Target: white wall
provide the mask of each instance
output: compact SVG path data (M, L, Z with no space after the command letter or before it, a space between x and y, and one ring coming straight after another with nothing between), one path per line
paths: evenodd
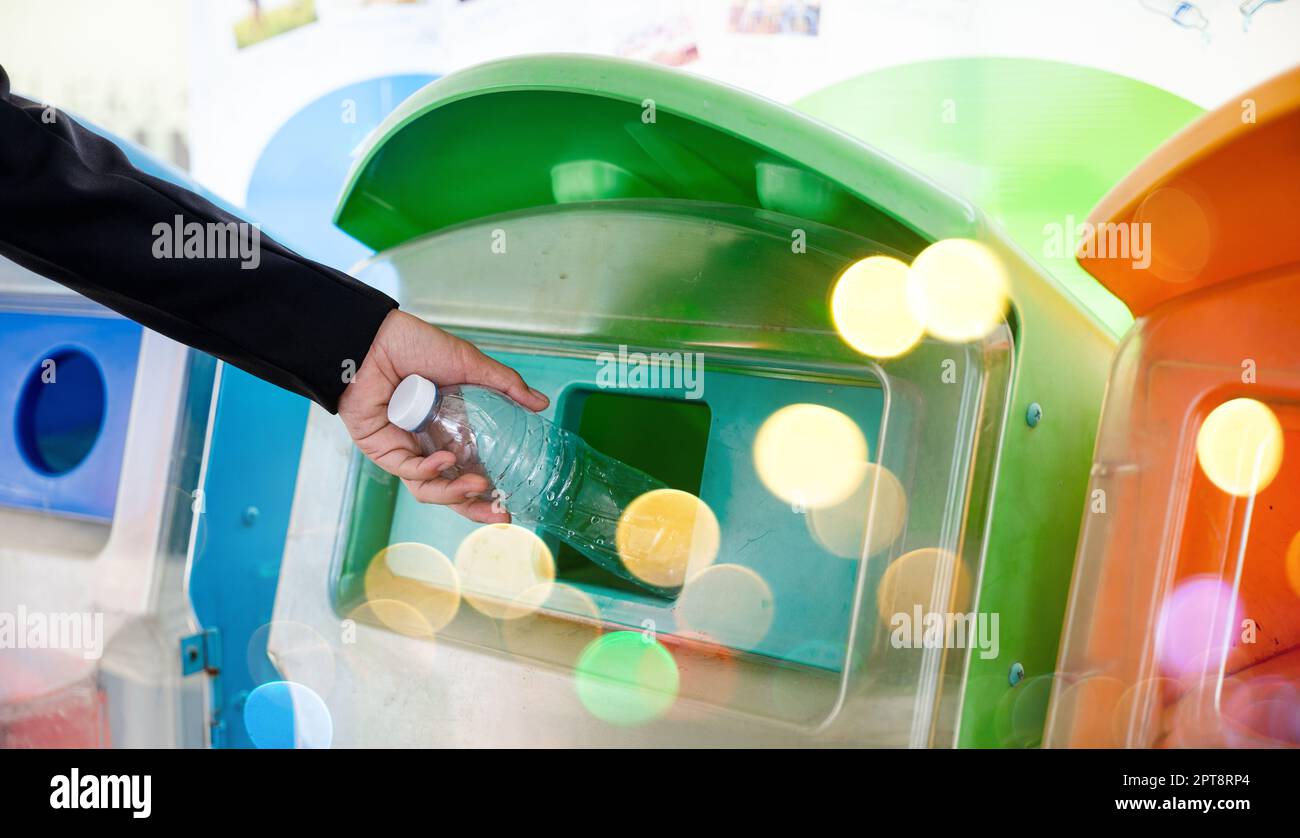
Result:
M140 143L178 165L187 166L189 59L188 25L190 10L189 0L5 0L0 5L0 62L9 74L14 91L69 111Z

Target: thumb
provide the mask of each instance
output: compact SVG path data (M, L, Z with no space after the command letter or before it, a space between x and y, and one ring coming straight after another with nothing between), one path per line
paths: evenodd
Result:
M529 387L517 371L478 352L476 361L471 369L466 372L467 383L481 384L502 391L519 404L535 412L545 409L549 404L549 399L539 391Z

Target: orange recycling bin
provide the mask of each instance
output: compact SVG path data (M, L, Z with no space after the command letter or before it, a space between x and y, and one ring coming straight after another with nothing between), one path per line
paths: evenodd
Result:
M1110 193L1092 213L1077 257L1086 270L1128 303L1138 321L1118 349L1107 390L1044 743L1056 747L1236 747L1300 745L1300 231L1300 72L1300 67L1236 98L1174 136Z

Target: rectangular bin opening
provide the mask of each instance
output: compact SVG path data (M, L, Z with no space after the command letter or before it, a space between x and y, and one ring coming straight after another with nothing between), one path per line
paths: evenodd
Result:
M580 388L568 391L558 411L561 426L576 433L595 449L659 479L672 488L698 495L700 491L711 420L711 410L705 401L663 398ZM648 594L645 590L594 564L575 549L557 539L549 538L548 543L556 559L557 578L562 581L635 594Z
M697 495L718 516L721 549L707 571L711 578L689 602L662 597L600 569L579 552L544 534L564 597L552 610L582 619L594 618L611 630L638 629L650 621L660 636L706 637L732 655L752 655L756 661L836 672L842 670L864 535L865 482L835 507L805 512L773 492L759 479L754 462L755 437L766 418L791 405L814 405L831 411L864 440L878 441L883 412L883 391L869 375L839 376L828 370L775 373L768 367L732 366L717 361L702 373L707 399L687 399L681 390L610 391L594 380L592 356L494 349L494 356L520 371L533 386L555 395L554 422L580 435L590 446L659 478L671 487ZM333 573L336 610L345 615L362 608L367 600L365 578L374 558L391 544L426 544L453 562L462 542L480 526L445 508L418 503L397 481L361 459L345 507L349 522L341 533ZM473 607L465 607L438 634L492 646L498 627L477 619ZM730 616L725 606L738 596L758 610ZM906 476L906 461L895 470Z

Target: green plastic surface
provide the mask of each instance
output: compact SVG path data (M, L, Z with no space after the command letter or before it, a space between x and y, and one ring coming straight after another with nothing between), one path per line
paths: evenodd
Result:
M1080 224L1103 196L1154 149L1202 113L1201 108L1173 94L1139 81L1093 68L1042 60L1013 58L961 58L911 64L874 71L824 89L798 102L795 107L883 150L967 198L998 221L1016 243L1063 282L1068 291L1091 309L1117 336L1126 332L1133 319L1124 304L1079 267L1069 246L1057 247L1056 224L1063 230L1069 218Z
M779 105L706 80L649 65L589 56L530 56L482 65L448 76L412 95L380 126L351 173L334 220L340 228L378 250L460 222L519 209L579 201L647 197L679 198L767 209L854 231L904 252L915 252L932 229L971 222L972 209L863 145Z
M909 258L931 241L959 237L978 238L1000 255L1010 274L1014 354L1008 405L979 435L1000 440L995 463L980 462L977 469L996 470L991 491L972 500L968 515L988 520L985 535L977 608L1000 616L1000 653L990 660L970 655L956 744L975 746L1032 745L1042 710L1007 680L1012 663L1022 664L1032 687L1053 671L1100 406L1118 321L1109 313L1109 328L1056 278L1025 258L1026 242L1014 242L969 204L872 148L782 107L727 87L652 66L592 57L540 56L497 62L450 76L415 94L378 130L357 162L335 218L342 228L371 246L386 249L438 230L439 255L403 281L402 304L436 322L512 346L546 335L576 345L692 346L723 354L731 347L757 357L842 364L852 357L829 324L828 289L834 278L815 259L789 258L790 229L806 226L812 257L816 243L849 234L873 240ZM709 390L715 423L751 428L763 412L729 403L753 398L750 391ZM716 496L708 499L723 522L754 539L765 531L763 514ZM773 212L744 221L785 251L785 261L759 257L761 237L732 233L739 206ZM938 362L931 373L911 368L924 404L949 404ZM389 534L419 540L419 530L399 495ZM669 198L662 209L628 225L619 219L647 198ZM541 354L514 358L532 380L556 365ZM707 461L703 476L736 488L753 484L753 475L719 473ZM494 227L511 237L508 253L489 255ZM1044 419L1032 430L1023 419L1031 401L1043 405ZM918 520L937 514L941 496L910 510ZM647 132L640 117L653 99L658 132ZM796 623L772 639L787 647L801 630ZM709 242L705 248L674 245L688 238ZM806 639L836 639L827 627ZM559 204L575 211L548 219ZM802 657L775 647L761 652ZM848 606L837 599L828 615Z
M962 58L891 67L838 84L801 100L798 108L874 145L972 200L1001 224L1014 242L1045 267L1117 337L1133 323L1126 306L1077 266L1070 248L1057 249L1049 237L1069 222L1081 223L1104 194L1163 142L1203 112L1198 106L1145 83L1096 69L1048 61L1006 58ZM1088 392L1072 392L1058 382L1075 376L1067 334L1055 341L1034 329L1035 313L1026 309L1021 374L1000 470L990 551L1002 559L990 563L981 586L981 610L1002 612L1003 654L994 662L971 659L959 744L979 747L1036 745L1040 737L1072 564L1067 560L1033 561L1044 551L1074 552L1082 506L1083 464L1077 453L1091 451L1099 405L1095 385L1098 357L1076 356L1090 369ZM1059 458L1070 463L1055 480L1035 481L1033 457ZM1040 401L1045 411L1043 424L1031 431L1022 419L1030 401ZM1012 687L1007 673L1015 661L1025 666L1026 678Z

